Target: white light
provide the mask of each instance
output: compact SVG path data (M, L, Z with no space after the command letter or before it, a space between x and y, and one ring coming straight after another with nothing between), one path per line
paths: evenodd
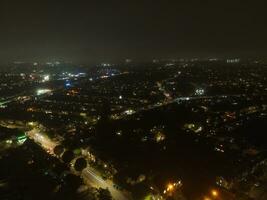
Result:
M12 144L13 141L11 140L6 140L7 145L8 144Z
M197 89L196 88L195 95L204 95L205 92L204 89Z
M49 89L38 89L37 92L38 97L40 95L41 95L51 92L51 90Z
M119 131L115 133L117 134L115 135L121 136L123 134L121 133L123 132Z
M126 109L125 114L130 115L134 114L135 111L130 109L128 110L127 111Z
M46 82L50 80L50 75L45 75L43 79L43 82Z

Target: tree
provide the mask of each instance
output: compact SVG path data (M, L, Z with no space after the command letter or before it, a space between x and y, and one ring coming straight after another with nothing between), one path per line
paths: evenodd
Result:
M52 199L63 200L85 200L89 198L85 198L90 194L90 191L88 191L89 194L83 195L82 194L77 192L78 190L83 184L82 180L79 177L72 174L67 174L64 178L64 184L61 186L59 191L55 194L55 198ZM91 198L92 200L94 199L92 198Z
M97 195L99 200L112 200L111 194L110 193L108 189L104 189L100 188L98 191L98 195Z
M55 146L54 150L53 150L56 155L59 156L64 152L64 148L63 145L58 145L56 146Z
M78 158L75 163L74 167L76 171L81 171L85 168L87 167L87 161L83 158Z
M62 160L66 163L70 163L74 157L74 153L72 151L68 150L64 152L62 156Z

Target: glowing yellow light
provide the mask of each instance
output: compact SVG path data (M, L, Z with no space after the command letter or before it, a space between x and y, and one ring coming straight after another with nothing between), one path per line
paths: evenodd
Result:
M212 200L208 197L204 197L204 200Z
M173 190L174 186L171 184L170 183L167 187L167 191L169 191Z
M212 190L211 193L213 197L217 197L218 195L218 191L214 190Z
M34 122L28 122L29 125L32 126L34 125Z

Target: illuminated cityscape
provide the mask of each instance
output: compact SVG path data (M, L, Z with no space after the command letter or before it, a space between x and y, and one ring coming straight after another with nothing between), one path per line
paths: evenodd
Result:
M148 3L113 2L105 3L80 1L74 2L10 2L3 0L0 24L3 28L0 51L0 200L220 200L267 200L267 138L266 134L267 114L267 95L266 24L261 20L267 17L262 5L251 3L234 3L230 4L208 3L198 4L167 1Z
M15 70L22 64L12 64L12 70L2 70L1 75L1 90L3 95L1 102L2 154L7 163L9 156L5 158L6 152L19 156L17 151L25 151L23 158L29 167L37 167L38 176L47 176L58 190L66 184L70 184L61 176L67 172L80 181L80 188L84 184L83 195L97 196L99 188L108 189L113 199L218 199L247 199L265 194L266 168L266 144L264 130L267 113L267 105L266 64L253 61L241 61L237 63L230 63L225 60L212 61L204 60L193 61L189 60L179 61L160 61L156 63L135 63L111 64L92 67L80 66L67 67L67 62L54 67L43 64L36 65L28 63L32 71L22 73ZM48 158L48 165L38 165L39 158L45 162ZM39 152L31 153L36 147Z

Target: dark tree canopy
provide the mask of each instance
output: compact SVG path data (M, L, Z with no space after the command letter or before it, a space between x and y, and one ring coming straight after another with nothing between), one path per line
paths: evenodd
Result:
M72 151L68 150L67 151L66 150L62 156L62 160L66 163L70 163L71 161L74 157L74 153Z
M98 199L101 200L112 200L111 194L110 193L108 189L104 189L100 188L98 191Z
M87 167L87 160L86 162L85 158L78 158L76 161L74 166L75 170L80 171L81 171L85 168Z

